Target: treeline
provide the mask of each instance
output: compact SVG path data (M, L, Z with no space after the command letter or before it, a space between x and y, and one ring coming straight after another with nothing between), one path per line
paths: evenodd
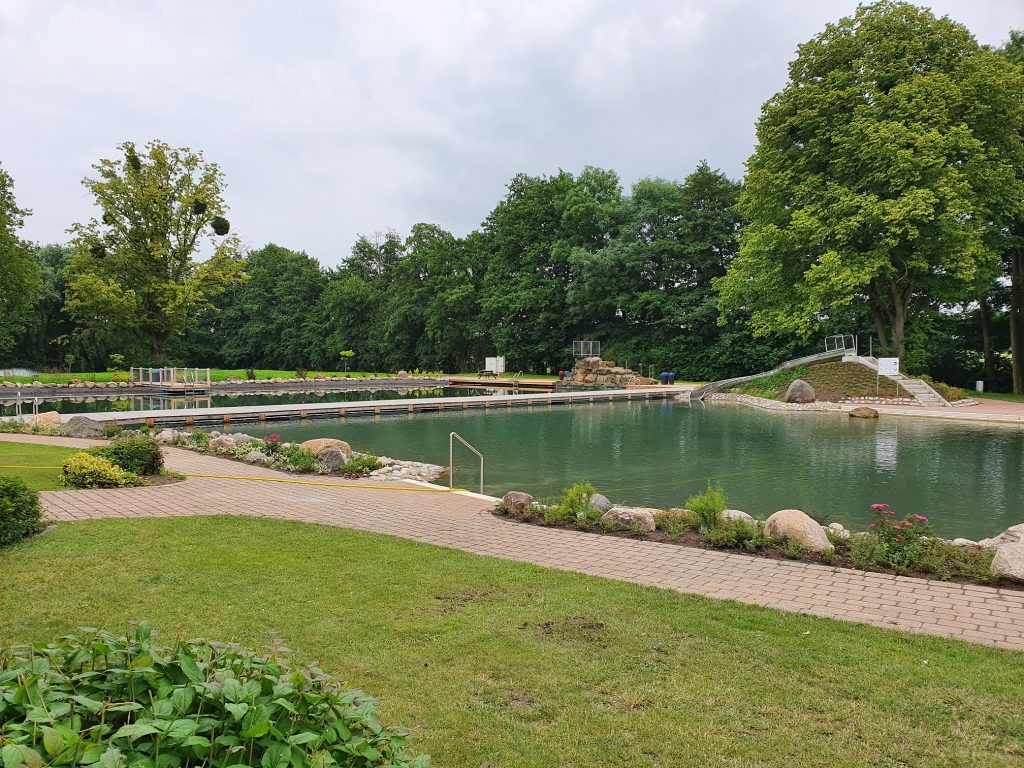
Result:
M66 246L31 247L16 236L25 212L15 206L10 177L0 171L0 363L102 368L117 354L127 362L239 367L476 370L490 354L504 355L511 370L552 371L570 365L572 340L595 339L619 364L675 371L680 378L709 379L760 370L802 352L820 349L823 335L854 332L865 350L900 356L909 371L966 386L981 378L991 389L1024 392L1024 37L1015 31L999 50L980 45L962 25L906 3L885 0L859 9L801 46L784 88L764 105L745 181L734 181L703 163L681 181L643 179L626 191L614 171L594 168L542 176L517 175L479 228L462 238L429 223L358 240L336 269L280 243L243 254L226 218L222 173L198 153L154 141L141 148L125 142L118 158L100 161L84 184L97 203L98 217L70 228L74 239Z

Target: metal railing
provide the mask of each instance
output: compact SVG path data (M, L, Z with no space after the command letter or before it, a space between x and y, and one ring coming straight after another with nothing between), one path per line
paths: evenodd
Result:
M137 385L155 385L173 388L204 387L209 387L211 382L210 368L180 368L176 367L162 368L132 367L130 371L130 381Z
M482 454L457 433L453 431L449 436L449 485L450 489L454 488L454 469L453 452L454 440L456 439L480 459L480 494L483 495L484 489L484 458Z
M844 350L848 350L856 353L857 347L857 342L856 337L852 334L838 334L831 336L825 337L825 351L828 352Z

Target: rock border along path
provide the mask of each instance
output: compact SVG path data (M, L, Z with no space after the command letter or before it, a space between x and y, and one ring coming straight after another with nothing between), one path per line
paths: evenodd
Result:
M242 515L308 522L386 534L469 552L717 598L1024 651L1024 591L914 579L701 549L520 524L494 517L479 495L417 492L415 483L391 483L409 490L387 490L191 477L185 482L136 489L51 491L39 494L48 519L62 522L106 518ZM296 476L173 448L164 448L168 469L187 474L231 475L296 480ZM98 441L1 433L0 440L83 447Z

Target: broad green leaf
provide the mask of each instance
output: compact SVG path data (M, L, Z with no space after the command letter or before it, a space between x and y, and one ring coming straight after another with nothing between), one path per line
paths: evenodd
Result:
M228 678L223 683L223 695L227 701L236 702L243 700L245 698L243 687L236 678Z
M21 753L22 761L28 768L42 768L44 764L43 759L37 751L28 746L20 745L19 749Z
M301 733L294 734L288 737L287 742L292 745L301 745L313 742L321 738L319 734L311 732L299 732Z
M195 692L190 688L178 688L173 691L171 695L171 702L179 714L183 714L189 711L195 697Z
M150 724L137 722L123 726L114 734L112 738L126 738L133 740L148 735L154 734L158 732L157 728Z
M229 703L225 704L225 708L230 712L236 721L241 720L244 715L246 714L249 709L249 705L243 702L241 703Z
M80 695L75 695L71 697L71 699L89 712L95 713L101 711L103 707L103 702L99 700Z
M97 762L101 757L104 751L104 747L99 744L91 744L85 748L78 760L79 764L86 765L90 765Z
M195 721L188 719L180 719L172 722L165 731L166 737L170 738L181 739L191 735L196 731L198 725Z
M22 764L22 753L18 746L11 744L5 744L0 751L0 759L2 759L5 768L13 768L18 765Z
M43 745L45 750L49 755L53 756L57 755L64 750L65 746L64 740L58 732L54 728L48 727L42 727L43 740Z
M178 661L181 669L190 680L194 682L202 682L205 678L194 658L183 652L178 655Z

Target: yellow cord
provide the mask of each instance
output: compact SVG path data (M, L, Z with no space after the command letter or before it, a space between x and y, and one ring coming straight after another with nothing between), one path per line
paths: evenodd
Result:
M457 491L466 491L462 488L428 488L411 486L405 487L351 483L339 483L283 478L202 474L191 474L185 473L184 477L272 482L330 487L354 488L363 489L420 492L447 493ZM0 469L57 470L63 467L55 466L0 465Z

